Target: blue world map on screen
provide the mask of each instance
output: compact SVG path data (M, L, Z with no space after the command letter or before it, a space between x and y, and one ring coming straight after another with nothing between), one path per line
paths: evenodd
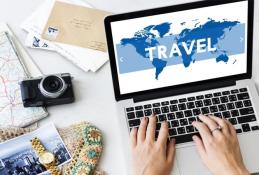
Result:
M133 72L150 69L154 69L154 78L158 80L163 71L169 66L181 64L186 68L189 68L192 64L196 64L200 61L211 59L215 59L215 64L222 62L226 64L235 64L237 60L229 62L229 56L244 53L245 49L245 24L241 23L238 21L229 21L225 19L220 21L218 21L208 18L207 22L201 24L198 19L193 20L194 26L193 28L185 28L186 22L182 22L183 30L178 34L174 34L174 24L169 22L153 25L149 25L138 31L130 38L122 38L119 44L116 44L117 56L120 74ZM206 52L201 50L202 46L198 44L202 44L205 50L205 44L208 48ZM161 54L158 51L160 46L164 47L159 49L164 52L161 59ZM153 52L148 52L150 48ZM171 46L173 42L175 45Z

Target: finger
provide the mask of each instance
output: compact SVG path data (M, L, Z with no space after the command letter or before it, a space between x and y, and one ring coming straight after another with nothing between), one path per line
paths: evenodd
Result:
M167 162L168 160L169 164L173 164L173 162L175 158L175 153L176 149L175 144L176 143L175 139L173 139L168 143L167 148Z
M226 119L224 119L226 123L228 126L229 130L231 134L231 136L237 136L236 130L234 126Z
M147 127L146 138L148 140L151 142L154 142L155 140L156 123L156 117L153 113L152 115L149 119L149 122Z
M131 146L134 148L137 144L137 128L132 128L131 133L130 131L130 136Z
M165 120L162 124L161 129L160 129L157 141L158 143L159 144L165 147L166 147L167 142L168 138L168 122L166 121Z
M212 136L214 133L216 136L217 134L222 134L222 133L217 131L217 130L215 130L218 127L218 124L216 123L217 122L211 119L211 117L205 116L204 115L199 115L199 118L202 122L205 123L208 127L210 129L210 131L213 131ZM215 131L213 131L214 129Z
M143 142L145 140L146 136L146 132L147 128L148 120L145 116L143 119L142 117L141 123L138 130L137 141L138 142Z
M212 142L213 138L213 137L210 130L206 124L200 122L194 121L192 124L199 132L203 141L204 145L206 146L207 144Z
M207 161L205 160L206 158L206 151L203 143L201 139L197 136L194 136L192 137L194 142L195 142L196 148L200 156L203 161Z
M220 118L213 116L211 116L211 119L215 121L217 124L218 125L222 127L222 131L221 132L227 135L231 134L230 133L230 130L228 124L225 122L227 121Z

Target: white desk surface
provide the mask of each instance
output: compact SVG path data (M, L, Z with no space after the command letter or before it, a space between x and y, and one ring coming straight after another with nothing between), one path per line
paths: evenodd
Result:
M57 127L67 126L76 122L84 120L92 122L102 130L104 135L104 151L100 165L101 168L111 175L122 175L126 174L122 149L123 145L121 141L117 118L122 116L116 116L116 108L113 93L113 88L109 63L107 63L96 73L85 73L67 61L62 57L55 53L46 51L29 49L27 49L44 74L50 74L64 72L69 72L75 77L74 84L76 98L76 102L72 104L48 108L50 115L48 118L41 122L41 124L46 123L51 121L55 123ZM20 25L23 20L30 15L32 11L36 9L43 0L0 0L0 22L7 22L18 37L23 43L27 34L19 28ZM86 0L88 3L97 8L117 13L119 13L133 10L170 5L179 3L190 2L190 0L108 0ZM257 58L259 55L259 32L259 1L256 0L255 21L255 28L254 45L254 51L253 78L259 86L259 62Z

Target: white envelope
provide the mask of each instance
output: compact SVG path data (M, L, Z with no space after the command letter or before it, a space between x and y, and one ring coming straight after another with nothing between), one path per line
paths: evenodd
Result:
M44 48L44 49L57 51L60 54L76 65L83 70L87 72L89 70L95 72L104 64L108 61L108 53L90 49L78 47L70 45L57 43L53 43L42 39L40 35L44 29L44 27L46 23L51 12L51 10L54 4L55 0L45 0L43 4L28 18L25 20L21 26L24 30L30 33L28 36L26 44L27 46L31 47L32 43L29 43L29 41L32 42L33 40L34 35L41 40L42 43L46 43L51 47L47 48ZM86 7L90 7L89 5L84 2L80 0L61 0L64 2L71 3L84 6ZM39 47L37 48L41 48L43 47Z

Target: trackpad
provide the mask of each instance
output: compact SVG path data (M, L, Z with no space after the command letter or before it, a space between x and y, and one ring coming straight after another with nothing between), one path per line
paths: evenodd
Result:
M178 167L179 170L181 175L211 175L211 174L207 169L200 158L196 150L195 146L191 146L189 147L181 148L177 149L177 153L176 155Z

